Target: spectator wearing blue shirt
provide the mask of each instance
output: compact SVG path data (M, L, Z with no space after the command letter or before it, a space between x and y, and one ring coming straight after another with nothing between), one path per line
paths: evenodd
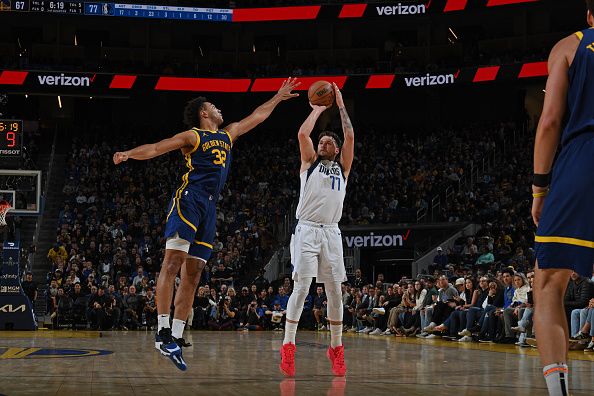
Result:
M313 311L314 317L316 321L316 325L318 330L326 330L326 328L322 322L325 316L326 316L326 312L327 298L325 294L322 286L318 286L316 290L316 294L313 299Z
M443 251L442 246L438 247L436 251L437 253L433 261L435 265L437 265L440 270L445 268L448 263L448 257Z
M512 269L506 269L502 271L502 278L504 285L504 309L510 307L512 303L515 290L513 286L513 282L514 272Z
M279 286L279 293L276 297L274 301L274 304L279 304L281 309L283 310L283 311L287 309L287 306L289 298L284 289L285 288L281 286L280 288Z

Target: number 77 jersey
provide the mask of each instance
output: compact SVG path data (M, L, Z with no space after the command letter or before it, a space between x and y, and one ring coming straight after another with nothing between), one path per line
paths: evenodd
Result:
M334 224L339 222L342 216L343 204L346 192L347 180L344 175L343 169L340 163L335 161L323 160L319 158L308 169L300 174L301 184L300 197L296 213L296 219L321 224Z

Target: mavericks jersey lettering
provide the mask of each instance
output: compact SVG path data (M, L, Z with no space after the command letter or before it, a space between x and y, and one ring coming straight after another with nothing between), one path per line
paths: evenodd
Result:
M580 43L576 51L575 56L569 71L569 87L567 96L568 120L562 136L562 144L564 144L574 137L584 132L594 131L594 29L587 29L575 34L580 39Z
M333 161L317 159L307 171L302 172L300 176L301 182L300 197L296 213L296 219L303 220L323 224L329 224L338 223L342 216L343 204L346 192L347 181L340 163Z

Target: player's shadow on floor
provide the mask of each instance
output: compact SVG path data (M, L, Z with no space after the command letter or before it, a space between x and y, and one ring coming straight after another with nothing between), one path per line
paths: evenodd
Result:
M332 380L330 388L327 390L326 395L329 396L344 396L346 388L346 377L337 377ZM284 379L280 384L280 396L296 396L296 383L295 379L290 378L288 379Z

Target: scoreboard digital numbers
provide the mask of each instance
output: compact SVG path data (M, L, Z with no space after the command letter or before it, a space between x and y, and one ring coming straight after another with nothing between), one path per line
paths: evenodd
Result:
M0 119L0 157L20 157L22 153L23 137L23 120L8 120Z
M34 12L56 13L71 14L79 14L79 15L84 13L84 2L80 1L65 1L43 0L29 0L30 4L30 8L29 11Z
M51 0L1 0L3 5L1 10L8 11L26 12L49 13L63 14L80 15L84 15L84 1L79 1L65 0L61 1Z
M32 12L77 15L110 16L136 18L203 21L216 22L232 22L233 10L229 9L185 7L153 5L113 3L107 2L90 2L66 0L59 1L53 0L0 0L0 11Z
M201 21L224 22L232 22L232 9L226 9L204 8L151 5L132 4L110 3L94 3L86 2L84 8L84 15L93 15L141 18L164 19L189 20Z

